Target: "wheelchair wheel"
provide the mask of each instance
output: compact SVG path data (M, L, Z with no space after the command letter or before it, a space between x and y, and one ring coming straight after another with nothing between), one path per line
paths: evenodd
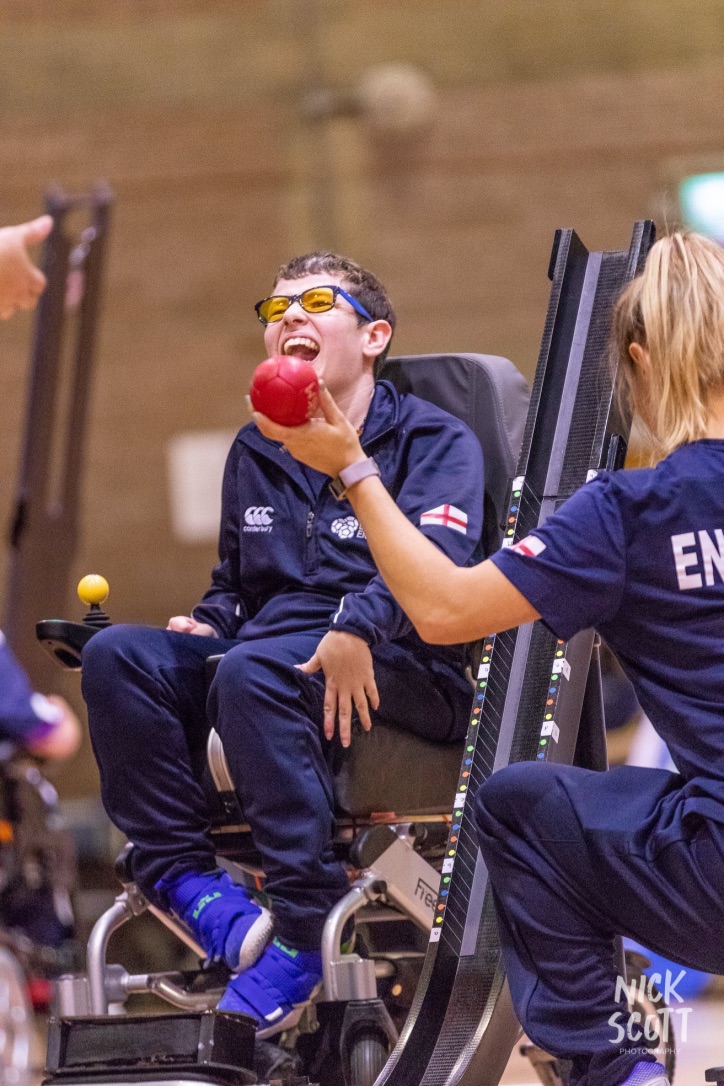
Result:
M387 1061L389 1054L388 1039L379 1031L374 1029L361 1031L356 1033L349 1052L350 1081L348 1086L372 1086L378 1077Z
M32 1013L27 994L25 977L15 957L4 948L0 948L0 1081L6 1086L25 1086L29 1080L33 1023Z

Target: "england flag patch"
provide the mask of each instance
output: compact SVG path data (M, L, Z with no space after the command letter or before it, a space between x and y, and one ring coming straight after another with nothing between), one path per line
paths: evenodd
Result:
M425 512L420 517L420 526L433 525L440 525L465 534L467 530L468 518L465 512L449 504L445 504Z
M529 535L511 547L510 549L526 557L538 557L546 548L545 543L535 536Z

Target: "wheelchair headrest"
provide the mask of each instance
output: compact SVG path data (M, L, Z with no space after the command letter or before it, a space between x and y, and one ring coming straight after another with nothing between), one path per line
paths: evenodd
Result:
M529 390L526 380L513 364L503 357L475 354L433 354L388 358L376 374L378 379L390 380L400 392L411 393L436 405L465 422L476 435L483 449L486 478L486 553L498 548L500 540L500 527L505 517L509 483L514 476L521 447L529 399Z

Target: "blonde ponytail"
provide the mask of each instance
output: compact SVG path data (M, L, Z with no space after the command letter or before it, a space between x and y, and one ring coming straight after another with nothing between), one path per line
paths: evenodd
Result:
M706 433L709 393L714 389L724 387L724 248L713 241L693 233L676 233L659 241L651 248L642 274L626 287L614 308L613 341L631 407L639 415L651 438L655 459L665 456L680 446L701 438ZM628 350L632 343L639 343L650 354L651 370L645 382L641 380Z

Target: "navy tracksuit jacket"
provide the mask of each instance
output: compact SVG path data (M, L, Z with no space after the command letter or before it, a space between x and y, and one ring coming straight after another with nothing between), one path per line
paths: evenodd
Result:
M347 889L347 878L332 849L333 795L321 729L324 683L322 672L308 677L293 666L309 659L329 629L355 634L371 646L381 706L372 719L443 741L463 736L467 727L472 694L463 673L463 646L430 646L422 642L380 578L349 502L333 499L324 476L303 466L250 423L240 431L230 452L224 475L219 556L211 586L192 614L218 631L219 640L139 627L112 627L96 635L83 652L83 684L92 738L101 773L102 797L110 817L136 845L135 875L144 892L164 905L154 888L161 879L215 866L204 798L192 768L205 740L203 660L212 653L225 652L208 696L208 719L221 736L233 779L264 864L279 937L300 949L318 947L325 915ZM401 395L385 381L377 384L361 439L365 451L376 458L384 483L405 514L460 566L480 559L483 500L482 453L477 439L463 423L417 397Z

